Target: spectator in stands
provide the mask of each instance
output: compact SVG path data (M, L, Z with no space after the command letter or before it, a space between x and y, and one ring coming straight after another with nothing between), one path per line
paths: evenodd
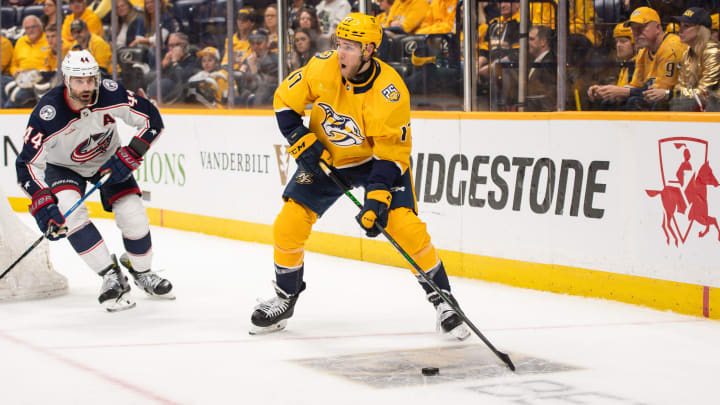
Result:
M248 105L271 105L274 92L277 86L278 66L278 59L277 52L269 50L270 44L268 31L262 29L254 29L249 36L250 45L252 51L240 67L240 71L243 72L241 99L246 100Z
M436 34L455 33L455 19L457 0L432 0L427 10L427 12L416 34Z
M556 62L554 54L551 51L550 46L552 35L552 30L546 26L533 26L528 33L528 53L533 62L528 73L527 90L527 104L526 111L554 111L556 108L556 85L557 81L556 72Z
M34 84L41 79L40 72L46 70L44 50L48 47L41 21L36 15L28 15L23 19L22 26L26 33L16 41L10 66L10 73L14 79L5 87L6 95L5 108L30 107L35 100L33 89Z
M57 47L58 43L58 32L56 24L49 24L45 31L46 40L48 44L48 47L44 51L45 60L44 65L46 66L46 70L51 71L57 70L58 62L58 51Z
M688 45L688 49L682 54L678 75L678 81L674 88L674 94L670 106L672 111L720 111L720 43L711 38L711 32L712 22L709 14L704 8L695 7L687 9L681 16L674 18L680 25L679 35L682 42Z
M41 21L37 16L29 15L23 19L22 26L26 33L16 41L13 53L10 70L10 74L16 78L19 74L29 70L44 70L45 65L43 50L49 46L45 37Z
M321 52L330 49L330 37L323 35L319 23L318 19L315 13L315 9L310 7L306 7L301 10L297 20L293 23L292 28L293 32L302 29L308 30L314 39L315 45L315 52Z
M34 89L35 97L38 99L54 87L58 86L62 81L62 75L57 75L58 67L58 46L59 32L57 24L49 24L45 30L45 35L48 45L47 49L44 49L45 61L45 71L41 71L41 79L35 83Z
M383 27L390 30L393 34L404 34L402 33L412 34L416 32L425 16L429 7L427 0L396 0L391 7L386 21Z
M219 51L213 47L207 47L195 53L200 60L202 70L190 77L189 82L192 95L200 102L210 107L214 107L216 103L221 103L227 98L228 90L228 73L220 68L220 58Z
M712 39L717 40L719 40L720 24L720 15L719 13L715 13L711 15L712 25L711 33Z
M629 87L624 89L621 97L627 97L627 108L631 110L667 110L671 90L678 81L677 67L681 56L687 48L676 34L664 34L659 16L655 10L647 7L640 7L634 10L625 25L630 26L637 46L640 50L636 59L636 68Z
M588 88L588 96L591 102L599 105L602 110L613 110L617 109L624 104L626 91L625 86L627 86L632 78L635 68L635 58L634 41L632 35L632 31L629 27L625 27L624 23L618 23L614 29L613 33L616 49L616 59L620 66L616 84L597 85L593 85Z
M3 1L3 6L22 7L29 6L27 5L31 5L36 1L34 0L6 0L8 1Z
M320 28L319 22L317 17L315 13L315 8L305 7L299 13L296 20L293 21L291 28L294 30L302 29L306 29L312 32L315 36L319 36L322 32Z
M131 4L129 0L117 0L116 9L118 20L118 30L116 36L116 45L117 49L129 46L135 40L138 29L139 26L143 24L143 20L142 16L135 7Z
M569 21L569 33L584 36L594 45L599 44L599 38L594 28L595 12L593 0L571 0L568 7ZM544 25L555 29L555 10L557 7L557 0L548 1L530 1L530 19L532 25Z
M237 71L244 60L250 52L249 35L251 31L255 28L255 23L252 17L252 11L244 8L238 11L236 32L233 38L233 48L235 61L234 70ZM229 56L227 40L225 40L224 51L224 55L222 59L221 65L226 68L228 65L228 58Z
M333 35L338 24L341 20L351 12L351 7L348 0L322 0L316 7L317 16L322 33L322 35L328 38Z
M183 84L188 82L188 79L200 70L200 65L197 57L194 53L190 52L189 40L186 34L180 32L176 32L169 35L168 42L168 49L161 62L162 66L162 77L160 83L162 95L164 101L170 103L181 101L184 89ZM147 94L152 98L157 99L157 78L153 76L155 72L151 72L150 75Z
M317 50L316 42L314 34L309 29L297 29L293 35L293 40L292 49L288 59L289 67L289 71L293 71L306 65L309 60L316 54Z
M5 36L0 35L0 52L1 56L0 61L0 91L4 90L7 83L8 83L14 80L10 73L10 70L13 52L13 46L11 41L4 37Z
M500 12L499 10L498 3L492 2L480 2L478 5L478 18L477 22L479 26L483 24L487 24L491 20L500 16ZM459 22L462 22L462 19L459 19ZM460 2L461 6L462 10L462 2Z
M380 23L384 27L386 23L390 10L395 0L379 0L379 9L382 11L375 16L378 23Z
M3 36L0 36L0 44L1 48L0 53L1 53L0 66L0 70L3 76L11 76L10 69L13 52L13 47L12 42Z
M77 50L78 48L88 50L93 56L97 62L101 70L105 74L112 73L112 53L110 45L101 37L90 33L87 24L82 20L74 20L71 25L71 34L74 40L69 46L68 49Z
M480 38L478 58L478 74L481 79L489 79L490 63L496 63L502 61L510 61L510 54L517 50L519 45L519 3L503 2L500 5L500 16L491 20L488 24L481 25L478 29L480 33L484 33L484 36Z
M149 49L149 61L151 66L154 66L155 45L156 38L155 31L155 11L154 0L145 0L145 7L144 7L142 24L138 24L136 35L135 39L128 46L141 46ZM161 7L159 19L160 19L160 32L161 42L160 46L161 52L164 48L164 44L169 40L169 35L179 31L180 24L169 12L165 0L160 0Z
M278 33L278 14L277 5L271 2L266 8L264 12L264 28L268 31L269 35L270 50L277 49Z
M251 14L252 14L251 10L243 8L238 11L237 21L237 29L235 34L233 37L233 49L235 61L234 69L236 72L247 56L250 50L249 35L254 26ZM225 41L224 55L221 64L223 66L228 66L228 49L227 38Z
M292 0L289 5L288 10L288 27L292 27L298 19L300 13L303 9L309 7L304 0Z
M56 0L45 0L43 3L43 13L40 17L43 26L46 31L49 24L56 24L56 15L57 9L56 4Z
M83 20L87 25L90 32L98 36L103 37L104 33L101 21L86 5L86 0L69 0L69 7L71 12L72 13L65 17L62 27L62 40L68 42L72 42L73 40L70 30L71 23L77 19Z

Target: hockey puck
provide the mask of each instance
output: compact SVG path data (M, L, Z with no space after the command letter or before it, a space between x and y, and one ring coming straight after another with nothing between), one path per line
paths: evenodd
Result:
M435 367L423 367L421 371L423 376L434 376L439 374L439 368Z

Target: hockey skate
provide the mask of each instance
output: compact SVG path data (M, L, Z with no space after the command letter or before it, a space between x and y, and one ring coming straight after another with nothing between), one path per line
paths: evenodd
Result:
M269 333L279 331L284 329L287 323L287 319L293 315L294 307L299 295L306 287L303 281L299 292L291 295L287 293L274 282L273 283L277 296L261 302L255 307L251 317L251 321L252 325L248 333L252 335Z
M170 281L159 276L151 270L140 272L134 270L127 254L128 253L123 253L120 259L120 263L127 269L134 279L134 283L144 291L148 295L152 297L157 297L172 300L176 298L171 292L172 288Z
M103 278L103 282L100 295L98 299L100 304L104 305L108 312L117 312L133 308L137 304L125 295L131 290L127 277L122 272L117 263L116 255L112 255L113 264L112 264L99 273Z
M427 295L427 299L435 306L437 319L436 329L445 333L449 333L460 341L467 339L470 335L470 330L464 323L462 319L451 306L444 301L437 292L433 291ZM450 292L445 290L441 291L457 306L457 302Z

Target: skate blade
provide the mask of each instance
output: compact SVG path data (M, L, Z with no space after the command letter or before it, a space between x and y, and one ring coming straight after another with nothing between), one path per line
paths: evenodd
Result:
M285 329L287 323L287 319L284 319L275 324L265 327L257 326L252 324L249 333L251 335L260 335L267 334L280 331Z
M118 312L130 309L136 306L136 302L122 296L114 300L109 300L104 303L103 304L108 312Z
M470 337L470 331L468 327L463 323L450 331L448 333L457 339L461 341L463 341Z
M147 293L149 292L143 290L148 297L153 299L162 300L175 300L176 296L170 292L160 295L151 293Z

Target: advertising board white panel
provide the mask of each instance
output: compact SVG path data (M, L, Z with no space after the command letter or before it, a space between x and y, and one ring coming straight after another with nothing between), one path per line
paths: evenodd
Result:
M720 287L720 233L715 220L720 214L720 188L711 170L720 166L720 141L710 136L718 128L716 123L635 121L418 119L412 120L414 177L420 215L428 224L435 245L441 249L538 263L553 264ZM136 176L142 189L149 193L148 206L177 211L271 225L282 204L280 197L284 182L291 181L295 166L282 147L284 143L272 116L179 115L165 114L166 132L153 146ZM20 115L2 115L3 157L0 185L9 196L23 196L15 182L14 155L20 148L27 117ZM316 224L316 230L355 237L362 235L353 219L358 210L344 197ZM123 137L133 132L123 127ZM357 197L362 198L362 190L354 190Z

